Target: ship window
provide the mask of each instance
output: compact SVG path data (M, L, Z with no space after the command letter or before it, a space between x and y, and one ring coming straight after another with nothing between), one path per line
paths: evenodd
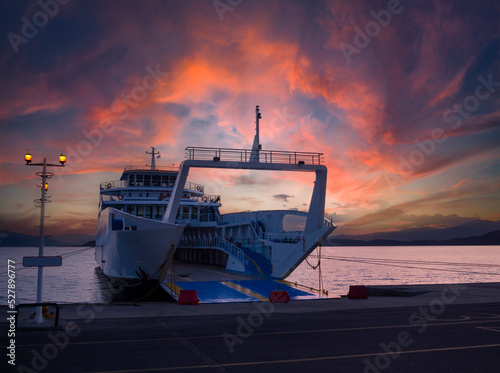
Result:
M128 192L128 197L132 197L132 193L130 192Z
M133 214L134 210L133 212L133 206L129 205L126 207L126 212L130 214Z
M139 186L143 186L144 184L143 180L143 176L142 174L138 174L137 176L136 174L136 185Z
M142 198L143 194L144 193L139 193L139 198Z
M162 182L161 186L166 187L169 185L169 176L167 175L162 175L161 178L162 178Z
M193 206L192 208L191 206L191 219L197 220L198 218L198 208Z
M146 206L146 213L145 217L149 219L153 218L152 217L153 211L153 206Z
M169 182L169 186L174 186L176 178L176 176L171 176Z
M201 212L200 216L200 220L201 222L205 222L209 221L209 213L207 208L201 208L200 211Z
M152 186L157 186L155 187L161 186L161 175L153 175L152 178Z
M144 185L146 186L150 186L151 184L151 175L147 174L145 175L144 176Z
M188 206L184 206L182 209L182 219L189 219L189 208Z
M131 174L130 176L129 174L129 186L134 186L135 182L135 174Z
M143 217L144 211L144 207L142 206L137 206L137 211L136 216Z
M156 206L155 209L155 219L162 219L163 210L162 206Z

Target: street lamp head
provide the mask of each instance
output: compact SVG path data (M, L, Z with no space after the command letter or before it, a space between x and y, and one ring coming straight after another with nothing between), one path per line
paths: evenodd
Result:
M45 183L45 191L49 190L48 189L48 183ZM41 189L43 189L43 184L40 185Z
M25 158L26 164L30 164L32 159L32 155L29 152L29 151L25 154Z
M66 161L66 157L63 153L62 151L60 157L59 155L59 160L62 166L63 164L63 167Z

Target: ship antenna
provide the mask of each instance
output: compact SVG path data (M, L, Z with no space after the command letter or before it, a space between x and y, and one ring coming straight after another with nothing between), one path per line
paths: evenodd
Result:
M256 113L256 131L250 157L250 161L253 162L259 162L259 156L261 147L260 142L259 125L259 121L262 117L261 116L260 110L258 104L255 111Z
M151 162L150 169L152 170L156 170L155 161L155 155L159 155L160 153L159 151L155 152L156 148L155 147L151 147L152 151L150 152L146 151L146 154L151 154Z

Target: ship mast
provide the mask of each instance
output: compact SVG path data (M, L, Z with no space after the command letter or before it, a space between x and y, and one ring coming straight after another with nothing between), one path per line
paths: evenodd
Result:
M259 156L261 147L260 143L259 130L259 119L261 119L262 118L260 112L259 106L257 105L255 110L256 114L256 131L250 157L250 162L259 162Z
M146 154L151 154L151 162L150 169L152 170L156 170L155 161L155 155L159 155L160 153L158 150L156 153L156 149L155 147L151 147L152 151L150 152L146 151Z

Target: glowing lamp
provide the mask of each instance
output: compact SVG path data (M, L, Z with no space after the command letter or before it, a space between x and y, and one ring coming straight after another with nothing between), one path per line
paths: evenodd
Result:
M49 190L48 189L48 183L45 183L45 191ZM40 185L41 189L43 188L43 184Z
M32 156L29 152L25 154L25 158L26 164L30 164L32 159Z
M65 166L64 165L66 161L66 157L62 152L61 155L59 157L59 161L61 164L61 165Z

